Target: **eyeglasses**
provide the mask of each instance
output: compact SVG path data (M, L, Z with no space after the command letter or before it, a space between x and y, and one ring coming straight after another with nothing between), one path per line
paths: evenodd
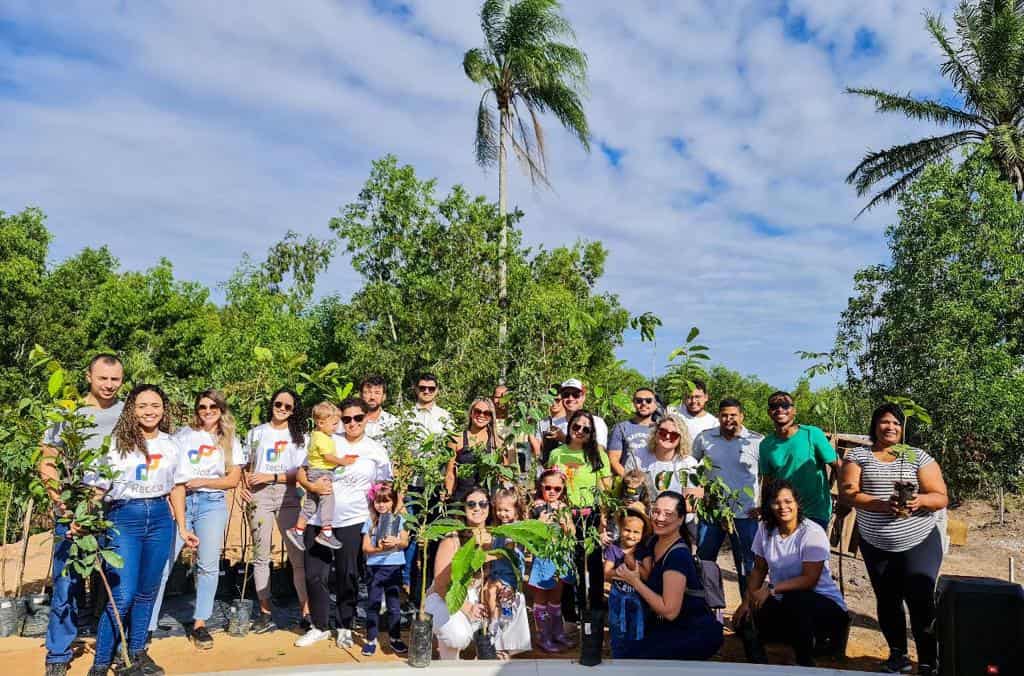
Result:
M359 414L352 416L341 416L340 418L343 424L349 424L353 422L357 423L362 422L365 418L365 414Z
M582 397L583 395L582 391L574 389L568 389L560 391L560 397L563 399L577 399Z
M789 402L775 402L769 404L768 409L769 411L782 410L788 410L793 408L793 404Z
M561 493L563 489L563 486L544 485L541 487L542 491L546 492Z
M657 434L659 438L670 442L674 442L678 440L681 436L679 432L669 430L664 428L658 430Z
M215 404L209 405L201 404L196 407L198 411L207 411L220 410L219 406Z
M430 386L432 385L422 385L418 387L418 391L427 393L437 391L437 385Z
M475 417L482 417L491 418L493 413L490 410L482 409L473 409L470 414Z
M486 499L481 501L466 501L465 506L469 509L486 509L489 507L489 503Z
M279 400L273 403L273 407L276 409L280 409L289 412L293 410L294 406L290 404L285 403Z
M648 397L635 397L632 402L637 405L651 404L654 402L654 398Z
M593 428L578 423L571 426L571 430L576 433L581 434L586 434L591 432Z

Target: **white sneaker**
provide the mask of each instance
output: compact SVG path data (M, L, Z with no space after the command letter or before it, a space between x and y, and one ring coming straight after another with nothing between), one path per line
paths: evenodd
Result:
M350 648L354 646L351 629L338 628L337 633L338 631L336 642L337 648Z
M330 637L330 631L320 630L315 627L311 627L305 634L297 639L293 644L297 647L307 647Z

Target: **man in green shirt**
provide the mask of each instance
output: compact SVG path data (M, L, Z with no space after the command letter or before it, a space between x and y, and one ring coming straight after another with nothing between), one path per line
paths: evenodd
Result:
M783 391L778 391L769 396L768 410L776 431L762 440L760 447L759 472L763 484L774 479L783 479L791 483L800 497L800 505L804 515L827 530L832 508L831 483L826 466L832 465L832 481L837 477L841 466L841 461L821 429L814 426L796 424L795 419L797 412L792 395Z

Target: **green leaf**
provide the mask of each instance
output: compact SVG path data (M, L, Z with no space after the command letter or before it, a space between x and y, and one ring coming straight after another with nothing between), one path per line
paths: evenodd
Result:
M264 363L269 363L273 361L273 355L270 349L260 346L255 346L253 349L253 353L256 361Z
M700 332L697 326L693 326L689 332L685 340L686 344L691 342L698 336Z
M100 554L109 566L120 569L124 566L124 561L122 556L115 551L107 550L100 550Z
M89 534L80 537L76 539L78 546L83 550L87 552L95 552L98 547L98 543L94 535Z
M53 371L48 380L47 390L52 398L56 398L61 391L64 383L64 377L65 377L63 369L58 369Z

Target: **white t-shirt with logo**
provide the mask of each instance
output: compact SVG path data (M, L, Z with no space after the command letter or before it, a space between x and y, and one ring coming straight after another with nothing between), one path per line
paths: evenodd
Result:
M344 435L337 434L332 437L336 445L336 455L341 458L350 455L358 456L355 462L350 465L336 467L334 471L333 488L335 508L331 526L342 527L364 524L369 517L368 493L375 483L392 480L392 470L388 455L383 446L365 435L359 441L349 442ZM308 524L317 526L321 525L318 514L309 519Z
M253 471L257 473L284 474L294 470L305 462L306 452L305 443L299 447L293 442L289 428L276 429L269 423L265 423L250 430L246 442L245 465L254 459Z
M668 460L659 460L650 453L645 459L635 455L630 457L624 466L627 471L638 469L646 473L651 483L655 495L667 490L674 491L681 494L684 488L696 488L695 477L698 461L691 456L685 456ZM687 523L696 520L696 515L691 510L686 517Z
M86 472L82 483L106 490L104 501L126 500L152 498L167 496L177 482L175 479L182 453L178 443L168 434L161 431L157 437L147 440L148 462L146 455L136 450L129 452L123 456L117 448L111 448L103 462L115 472L113 480L101 478L96 471Z
M237 435L233 440L231 458L226 458L222 448L210 432L184 427L173 436L182 451L182 457L179 463L175 483L184 483L196 478L223 478L231 466L245 464L245 458ZM206 492L222 490L204 487L196 490L200 492Z

